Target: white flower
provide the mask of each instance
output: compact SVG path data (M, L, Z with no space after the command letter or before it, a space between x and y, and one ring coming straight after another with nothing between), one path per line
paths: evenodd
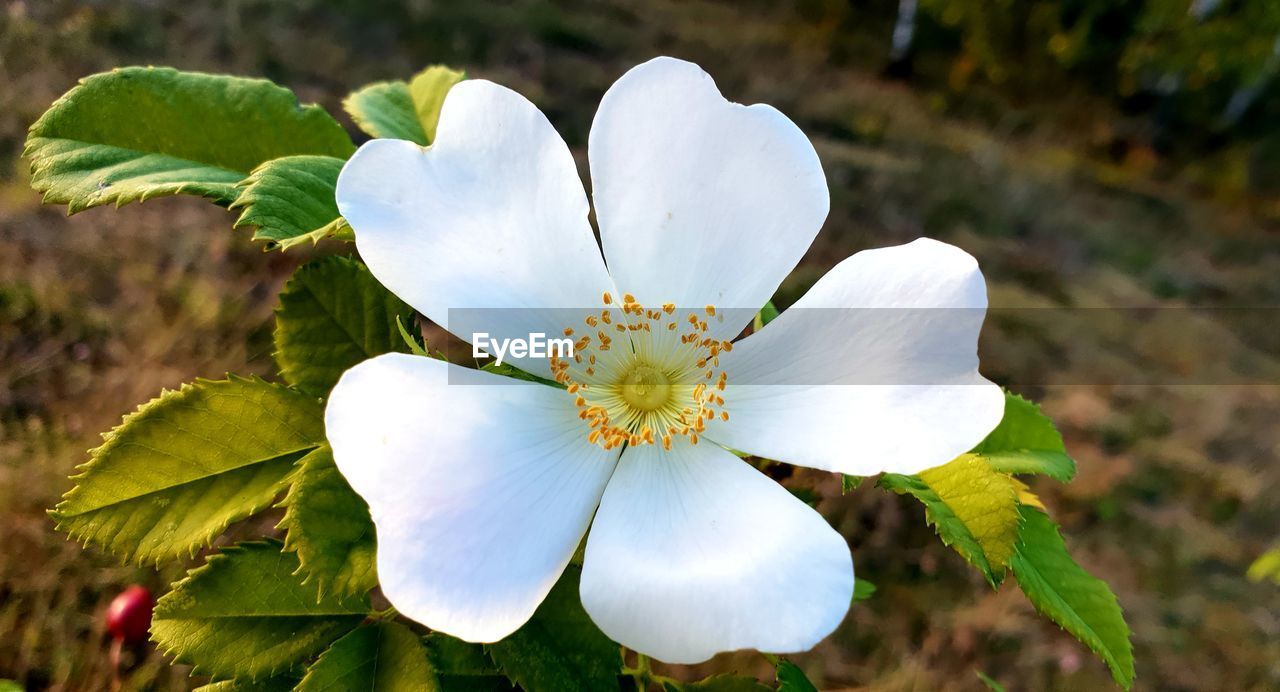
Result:
M708 75L691 63L660 57L631 70L606 92L589 135L589 161L604 258L588 223L589 204L567 145L533 104L515 92L483 80L464 81L448 92L433 147L386 139L368 142L349 160L338 181L337 204L355 231L357 248L377 279L423 314L466 340L477 330L508 337L575 329L581 361L521 362L521 366L561 380L568 389L525 383L423 357L384 354L349 370L332 392L325 417L338 469L368 503L378 534L378 571L384 594L403 614L434 629L474 642L498 641L524 624L560 576L590 525L580 586L584 608L607 635L628 647L671 663L700 662L721 651L749 648L781 653L807 650L836 628L850 605L854 579L849 546L820 515L725 448L830 471L867 475L882 471L912 473L947 462L979 442L1003 415L1003 394L977 373L976 341L987 296L974 258L954 247L929 240L855 254L834 268L791 308L760 332L726 347L805 253L829 211L829 195L817 154L799 128L771 106L728 103ZM869 322L849 308L967 308L975 319L943 319L909 310ZM565 325L563 309L593 307L588 324Z

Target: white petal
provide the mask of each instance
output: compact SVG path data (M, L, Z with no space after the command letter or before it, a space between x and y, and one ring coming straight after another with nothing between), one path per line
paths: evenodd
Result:
M741 460L716 445L678 443L671 453L651 445L628 448L607 488L588 539L580 588L584 607L604 633L625 646L670 663L698 663L721 651L752 648L781 654L810 649L839 625L850 606L854 581L852 558L846 542L818 513Z
M832 269L808 293L757 334L743 340L721 359L729 378L725 408L732 418L709 426L706 436L731 448L790 463L857 475L885 472L912 473L946 463L981 441L1000 422L1005 404L1001 390L978 373L977 340L987 305L984 281L975 260L961 249L926 238L905 245L857 253Z
M716 335L734 337L771 295L809 247L829 211L829 195L820 162L807 137L785 116L769 105L744 106L724 100L710 76L693 63L659 57L630 70L605 94L589 135L589 155L595 204L605 256L617 287L648 306L674 301L679 307L700 308L709 304L733 311Z
M422 357L393 354L370 359L346 372L332 392L326 412L326 431L340 472L369 505L377 533L377 568L383 593L401 613L427 626L472 642L493 642L509 634L526 622L557 580L579 544L618 457L587 443L570 397L559 389L516 381Z
M420 312L468 342L478 330L508 338L539 332L556 335L565 326L548 308L589 308L600 304L602 292L614 290L588 221L589 205L569 149L535 105L516 92L484 80L467 80L451 88L444 103L434 144L426 149L407 141L377 139L364 144L346 164L338 180L336 195L339 209L354 229L358 251L378 280ZM481 313L466 309L499 308Z

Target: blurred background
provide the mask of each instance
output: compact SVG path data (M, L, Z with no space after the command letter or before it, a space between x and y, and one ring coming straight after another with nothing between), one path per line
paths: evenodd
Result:
M1280 204L1280 3L1242 0L807 0L799 3L599 0L446 3L427 0L0 0L0 675L31 689L104 690L112 680L102 611L124 585L139 581L159 591L182 571L126 567L55 532L45 512L69 486L66 477L121 415L169 386L226 373L273 375L270 338L275 292L298 263L345 246L263 253L225 212L198 199L171 198L66 217L63 207L42 207L19 157L27 126L80 77L119 65L153 64L271 78L340 117L343 95L370 81L405 78L438 61L510 85L541 106L585 165L585 143L599 96L627 68L660 53L700 62L733 101L773 103L813 138L829 177L833 208L822 235L775 300L789 305L830 266L857 250L929 236L962 246L980 259L995 307L1070 310L992 313L981 348L987 375L1041 402L1061 428L1080 473L1070 486L1039 478L1033 485L1061 524L1075 558L1114 588L1133 628L1139 690L1280 690L1280 584L1247 581L1245 571L1280 535ZM1107 670L1088 651L1035 612L1012 583L994 592L925 526L919 504L866 485L844 497L831 476L800 470L784 480L812 500L852 544L860 576L880 587L819 650L795 658L823 689L979 690L976 669L1014 690L1108 690ZM185 689L199 683L146 647L129 653L128 689ZM1079 308L1169 307L1158 331ZM704 670L760 670L757 656L723 656ZM1216 372L1186 384L1172 374Z

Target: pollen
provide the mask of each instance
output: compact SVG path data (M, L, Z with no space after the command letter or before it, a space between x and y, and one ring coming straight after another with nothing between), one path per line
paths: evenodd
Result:
M609 307L616 304L608 291L602 295L603 308L585 316L581 322L591 335L577 339L573 358L551 357L552 376L571 394L588 443L610 450L626 446L659 445L668 452L680 436L695 445L711 421L730 419L722 396L728 376L719 367L719 355L732 349L730 342L707 337L708 322L700 314L715 318L718 309L711 305L678 318L675 303L663 303L658 308L645 307L630 293L623 293L619 306L623 316L615 320ZM577 325L563 329L566 336L574 336ZM605 330L613 324L614 337Z

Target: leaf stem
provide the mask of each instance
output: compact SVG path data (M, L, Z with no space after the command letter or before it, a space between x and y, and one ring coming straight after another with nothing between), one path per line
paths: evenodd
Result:
M622 673L633 678L638 692L646 692L649 688L650 683L655 679L650 669L650 663L648 657L642 653L636 652L636 667L624 667Z

